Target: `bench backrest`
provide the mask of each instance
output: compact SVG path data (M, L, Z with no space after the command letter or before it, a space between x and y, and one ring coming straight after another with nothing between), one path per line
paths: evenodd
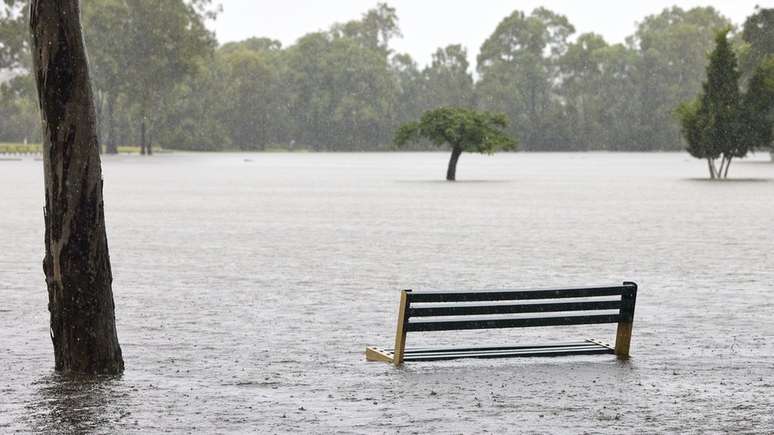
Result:
M402 362L406 333L413 332L527 327L618 323L618 332L616 342L616 354L620 357L628 357L629 345L637 291L637 283L626 282L619 286L540 290L465 291L444 291L436 292L404 290L401 294L395 349L396 365Z

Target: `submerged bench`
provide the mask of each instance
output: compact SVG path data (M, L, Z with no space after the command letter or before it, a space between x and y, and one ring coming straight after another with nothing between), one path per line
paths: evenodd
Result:
M637 290L637 283L625 282L620 286L541 290L463 291L434 292L403 290L401 294L394 349L367 346L366 350L367 361L382 361L399 366L405 361L426 361L465 358L541 357L570 355L615 354L620 359L628 359ZM405 348L407 332L441 331L618 323L615 347L594 339L554 344L523 346L445 348Z

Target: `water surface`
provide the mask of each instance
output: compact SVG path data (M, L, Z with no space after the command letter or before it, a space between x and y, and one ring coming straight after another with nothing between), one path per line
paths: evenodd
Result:
M114 379L68 379L54 375L43 274L42 165L30 158L0 164L0 432L266 431L281 432L582 432L774 431L774 226L774 165L763 159L734 164L730 174L740 182L706 182L704 163L682 154L508 154L461 157L457 183L442 182L448 155L440 153L353 154L180 154L104 158L106 215L113 268L118 330L128 371ZM365 344L388 345L393 339L399 290L526 288L619 283L626 279L640 283L630 363L619 363L607 356L414 363L397 370L385 364L364 362ZM612 340L615 326L602 326L409 335L409 345L490 343L511 344L592 336Z

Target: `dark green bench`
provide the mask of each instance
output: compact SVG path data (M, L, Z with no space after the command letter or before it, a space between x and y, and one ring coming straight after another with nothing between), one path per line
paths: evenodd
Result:
M383 361L399 366L405 361L427 361L466 358L489 358L608 354L615 354L620 359L628 359L637 290L637 283L626 282L619 286L540 290L460 291L427 292L407 290L401 291L395 346L391 349L370 346L366 347L366 358L370 361ZM594 339L541 345L489 347L435 348L405 348L407 332L444 331L618 323L615 347Z

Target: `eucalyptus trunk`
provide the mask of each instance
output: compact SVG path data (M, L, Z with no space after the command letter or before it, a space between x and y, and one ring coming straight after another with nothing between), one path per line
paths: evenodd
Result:
M463 150L461 147L457 147L455 146L452 151L447 171L447 178L446 176L447 181L456 181L456 169L459 158Z
M103 186L95 110L80 20L79 0L32 0L30 8L30 22L33 62L43 127L43 147L45 198L45 256L43 264L49 296L50 332L54 349L56 370L68 373L113 374L123 372L124 365L116 331L111 270L105 226L103 200Z

